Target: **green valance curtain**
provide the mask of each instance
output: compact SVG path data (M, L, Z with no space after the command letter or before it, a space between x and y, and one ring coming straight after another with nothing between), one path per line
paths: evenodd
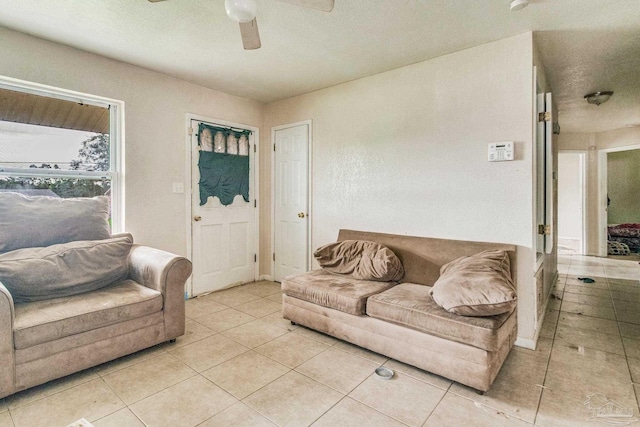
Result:
M212 126L200 123L198 132L199 156L198 166L200 173L199 187L200 199L200 205L206 204L208 197L218 197L222 205L231 205L236 195L241 195L245 201L249 203L249 174L250 170L249 155L249 139L250 131Z

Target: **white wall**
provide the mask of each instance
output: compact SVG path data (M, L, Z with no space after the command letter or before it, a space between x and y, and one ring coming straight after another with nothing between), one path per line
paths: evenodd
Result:
M603 149L623 147L631 146L640 144L640 126L637 126L629 128L624 128L596 134L597 149Z
M558 237L565 239L582 240L582 176L582 166L581 155L578 153L565 153L559 153L558 161L559 165L558 170Z
M607 179L608 195L610 199L610 204L608 210L608 224L635 223L640 223L640 150L625 151L608 153L607 158Z
M533 281L532 226L532 157L533 111L532 36L528 33L297 97L266 105L264 129L311 118L313 122L313 175L312 248L335 240L339 229L344 228L455 239L512 243L518 245L519 321L521 336L533 338L535 313L535 297ZM499 141L516 141L516 161L490 164L487 160L487 143ZM267 253L271 245L271 223L270 208L261 210L261 253ZM264 149L261 183L270 182L270 154ZM269 273L272 267L264 256L261 271ZM262 200L270 200L270 189L265 185L262 190Z
M5 29L0 28L0 50L2 57L0 64L0 75L125 101L126 160L125 169L125 184L126 230L132 233L136 242L150 245L183 255L187 254L186 206L188 194L172 194L172 182L182 182L188 187L189 182L185 176L187 148L186 142L185 115L189 113L255 126L261 125L263 106L257 102L228 95L147 70Z
M126 229L134 234L136 241L179 253L186 254L186 195L171 194L172 182L186 182L185 113L192 113L262 128L261 167L261 274L270 274L271 222L270 131L273 126L308 119L313 119L313 247L335 240L339 227L457 239L511 243L518 245L519 336L533 338L535 317L532 240L532 156L533 114L532 35L528 33L265 106L136 67L0 28L1 75L122 100L126 106ZM487 163L487 143L498 141L516 141L515 162Z

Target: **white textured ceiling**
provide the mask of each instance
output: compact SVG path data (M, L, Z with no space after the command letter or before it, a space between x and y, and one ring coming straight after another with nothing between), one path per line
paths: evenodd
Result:
M640 0L530 0L530 6L516 13L509 10L509 0L337 0L333 12L327 13L295 6L274 0L258 0L258 21L263 48L253 51L243 51L237 24L224 15L224 0L170 0L154 4L144 0L0 0L0 25L60 43L147 68L228 93L264 102L283 99L529 31L534 31L559 110L563 131L603 131L640 123ZM587 105L581 96L596 90L615 90L615 95L609 102L598 107Z

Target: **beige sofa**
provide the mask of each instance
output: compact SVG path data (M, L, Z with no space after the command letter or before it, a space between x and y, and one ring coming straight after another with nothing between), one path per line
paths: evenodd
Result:
M98 230L98 239L85 243L77 240L40 247L32 246L40 238L60 240L60 233L69 235L63 222L71 217L71 234L80 232L74 239L86 232L78 224L95 214L96 208L108 216L108 200L101 198L82 200L47 200L0 193L0 398L175 338L185 333L184 283L191 273L191 262L185 258L145 246L131 245L131 235L104 236L103 223L107 217L101 214L89 219L99 224L87 224L86 230ZM78 293L47 298L44 294L37 294L33 301L26 301L21 288L24 284L14 274L20 263L29 263L23 273L41 285L34 291L52 292L48 285L53 280L66 280L73 275L74 265L79 269L86 268L85 261L98 270L109 267L112 252L96 253L95 248L115 240L126 245L127 252L117 281L99 283L100 287ZM54 263L53 274L39 262L46 258L48 263ZM43 212L26 215L19 209L24 208L30 213L32 205ZM66 268L70 270L57 279L50 278ZM84 220L74 221L75 214L83 215ZM42 259L35 258L34 254L41 254ZM46 218L36 218L46 212ZM17 250L14 243L19 246L28 245ZM89 210L83 214L82 205ZM85 286L77 280L74 285ZM79 275L91 276L86 271ZM38 233L39 226L46 230Z
M284 318L297 323L469 386L481 392L488 391L516 339L516 310L490 317L467 317L448 312L435 303L428 292L439 277L441 266L462 256L470 256L486 250L502 249L508 252L512 267L511 274L515 279L516 249L514 245L426 238L346 230L340 230L338 240L363 240L377 242L391 249L404 265L405 274L400 284L359 280L319 270L284 278L282 282Z

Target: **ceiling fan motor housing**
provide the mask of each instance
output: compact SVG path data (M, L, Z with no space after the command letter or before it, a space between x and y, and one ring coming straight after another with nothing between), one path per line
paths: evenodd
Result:
M243 45L245 50L250 50L259 49L261 46L256 17L257 13L257 0L225 0L225 11L228 16L240 24L240 29ZM335 0L279 0L290 4L316 9L327 12L331 12L335 4ZM160 2L165 0L147 0L150 2ZM528 1L526 0L517 0L520 1Z
M232 19L238 22L249 22L253 20L256 16L257 12L257 5L256 0L225 0L225 9L228 16Z

